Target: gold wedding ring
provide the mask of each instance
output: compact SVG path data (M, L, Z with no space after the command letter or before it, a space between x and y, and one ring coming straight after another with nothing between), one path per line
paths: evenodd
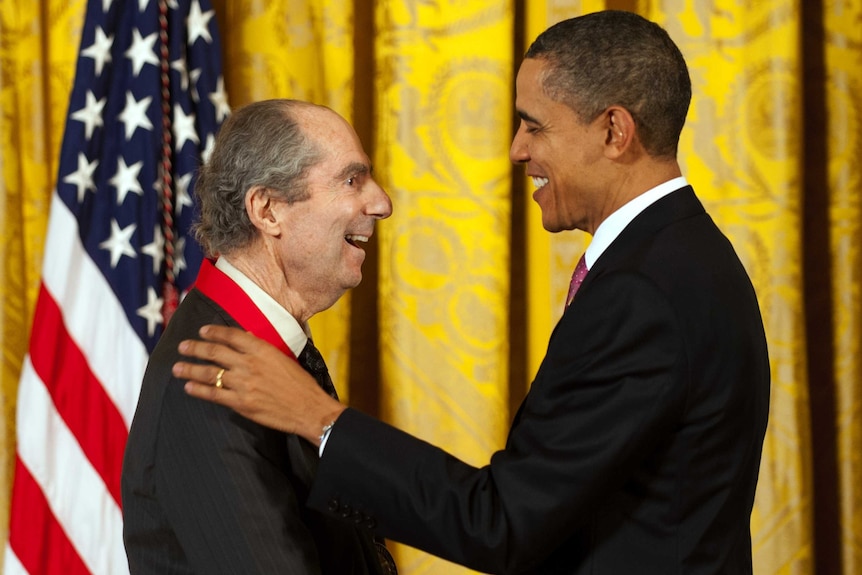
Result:
M225 372L225 368L221 368L216 376L215 387L220 389L223 388L223 383L222 379Z

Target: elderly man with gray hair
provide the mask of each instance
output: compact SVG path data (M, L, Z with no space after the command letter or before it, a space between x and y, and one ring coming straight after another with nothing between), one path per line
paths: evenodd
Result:
M261 573L389 575L396 569L381 540L372 537L368 518L358 515L348 523L306 508L305 503L318 462L317 449L298 436L265 428L223 407L185 395L182 382L171 375L179 341L194 337L204 324L240 327L269 342L305 367L329 394L337 396L324 364L309 336L308 318L334 304L345 291L359 284L365 253L361 246L372 235L376 220L390 216L391 200L372 177L370 162L352 126L328 108L294 100L270 100L251 104L234 112L220 129L210 161L202 168L196 186L201 216L195 232L207 255L196 283L178 308L149 361L125 453L122 477L125 543L131 573Z

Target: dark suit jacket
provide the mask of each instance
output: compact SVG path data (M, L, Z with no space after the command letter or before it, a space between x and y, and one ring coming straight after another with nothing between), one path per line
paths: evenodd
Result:
M322 515L304 506L318 460L317 450L299 437L264 428L221 406L186 396L182 382L171 376L171 367L179 358L177 346L181 340L197 338L198 328L205 324L238 325L224 310L195 289L182 302L151 356L126 448L122 476L124 540L132 574L294 574L367 575L380 573L370 530Z
M740 575L751 573L750 517L768 411L769 365L760 312L750 280L731 246L688 187L660 199L633 220L594 265L551 336L547 353L513 424L505 449L494 454L489 465L478 470L427 444L350 409L337 422L327 444L308 504L337 512L347 506L376 518L380 534L485 572L597 575Z

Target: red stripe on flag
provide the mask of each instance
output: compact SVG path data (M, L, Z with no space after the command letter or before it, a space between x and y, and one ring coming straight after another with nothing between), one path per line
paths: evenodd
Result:
M115 501L121 507L121 494L120 485L123 454L128 432L121 415L99 381L92 373L85 357L68 334L59 307L42 284L37 302L30 345L30 357L35 371L44 383L59 413L80 445L84 453L104 482Z
M9 544L22 565L30 574L59 575L89 575L89 571L69 540L63 529L52 512L40 488L20 458L16 456L15 479L11 501L11 515L9 535Z

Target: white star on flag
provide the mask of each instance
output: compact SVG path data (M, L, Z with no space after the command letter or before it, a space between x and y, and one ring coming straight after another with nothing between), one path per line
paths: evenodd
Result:
M81 50L81 55L88 57L93 59L95 64L96 76L100 76L106 63L110 63L112 59L110 51L113 44L113 36L108 37L100 27L95 28L95 38L93 43L88 48Z
M195 129L195 118L194 114L185 114L181 107L178 106L174 108L174 114L172 128L175 139L175 151L182 151L183 146L186 141L191 141L197 144L200 142L199 137Z
M118 119L125 124L125 134L126 140L129 140L137 128L141 127L148 130L152 130L153 126L147 115L147 109L153 100L152 96L148 96L139 101L135 99L131 92L126 92L126 105L123 111L119 114Z
M175 259L175 269L177 273L187 268L187 264L185 258L186 237L180 237L175 239L174 261Z
M151 64L155 66L159 66L159 61L154 50L154 45L159 35L155 32L143 38L136 27L132 32L133 38L131 47L123 54L132 61L134 76L138 76L143 68L144 64Z
M180 86L183 91L188 90L189 79L188 72L186 66L186 58L179 58L170 63L170 68L178 72L180 76Z
M197 0L193 0L191 4L188 20L189 35L188 44L193 45L198 38L202 38L208 43L212 43L212 38L209 31L209 21L214 15L214 11L211 10L206 12L201 12L200 4Z
M202 69L198 68L196 69L192 69L189 73L190 87L189 92L191 96L193 101L198 102L200 101L200 97L197 88L197 82L203 71Z
M119 262L120 258L125 255L132 258L137 258L136 252L131 245L131 238L136 229L137 225L133 223L121 229L115 219L111 219L111 234L109 238L99 244L100 248L111 251L111 267L115 268Z
M143 161L136 162L130 166L126 165L124 158L119 156L117 170L113 178L109 179L109 183L117 189L117 205L122 204L127 194L132 192L138 195L143 195L143 190L139 182L138 177L143 165Z
M147 330L150 335L154 334L156 325L162 324L164 320L162 314L163 299L158 296L153 288L149 286L147 293L148 299L147 304L137 309L137 315L143 318L147 321Z
M230 113L230 107L228 104L227 98L224 86L224 82L223 78L220 78L216 87L216 91L210 94L209 98L213 105L215 106L217 118L222 122Z
M150 256L153 260L153 273L157 274L161 267L164 256L164 237L160 225L156 224L154 231L153 240L151 243L144 245L141 249L141 253Z
M178 216L181 214L184 206L193 206L194 204L188 190L191 182L192 174L190 173L184 175L175 181L175 203Z
M72 113L70 117L75 120L83 122L85 126L85 133L87 141L91 139L95 127L99 127L103 126L102 112L107 101L107 97L97 101L91 90L86 93L86 103L84 107Z
M63 183L74 184L77 188L77 197L79 205L83 201L87 190L91 190L95 191L95 186L93 178L93 174L100 161L94 160L92 163L88 162L87 157L82 153L78 153L78 169L67 176L63 179Z

